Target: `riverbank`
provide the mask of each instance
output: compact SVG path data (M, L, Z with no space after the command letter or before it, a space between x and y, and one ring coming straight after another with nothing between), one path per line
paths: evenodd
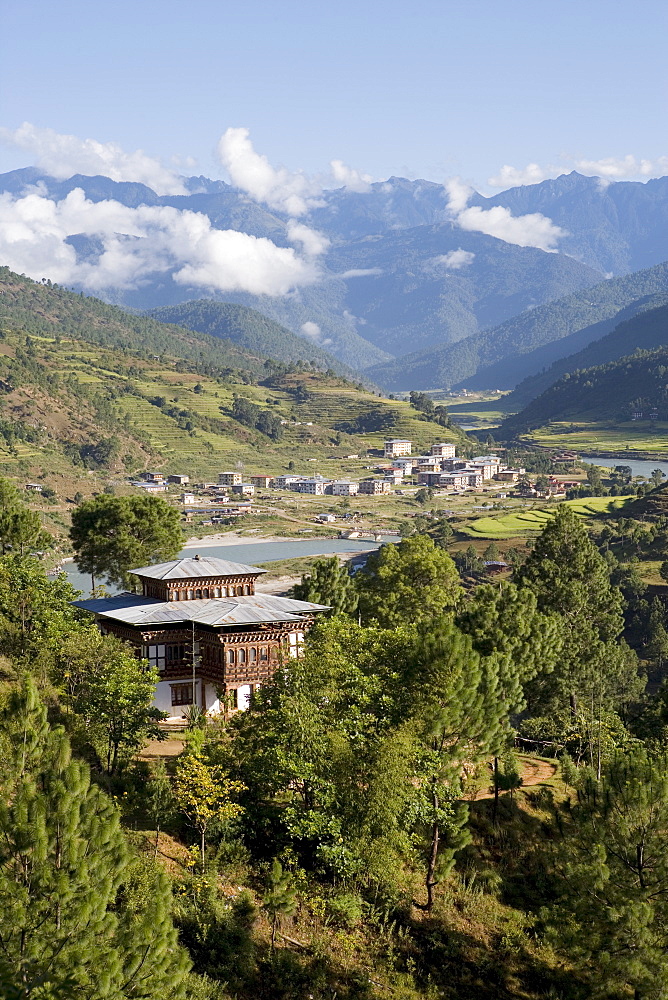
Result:
M233 531L228 532L208 534L200 537L194 536L186 540L184 548L189 549L195 547L219 547L268 543L285 543L297 541L301 539L271 535L242 534Z

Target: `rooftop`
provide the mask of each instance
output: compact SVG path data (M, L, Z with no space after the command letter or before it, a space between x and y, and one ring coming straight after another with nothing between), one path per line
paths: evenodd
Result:
M303 615L310 612L329 610L327 606L269 595L257 595L178 602L167 602L125 593L114 597L74 601L74 606L112 620L138 626L147 626L155 624L177 624L185 622L215 626L233 626L239 624L254 624L303 620Z
M248 565L197 554L193 557L183 558L149 566L137 568L130 571L133 575L141 577L162 580L174 580L246 575L259 575L267 571L262 569Z

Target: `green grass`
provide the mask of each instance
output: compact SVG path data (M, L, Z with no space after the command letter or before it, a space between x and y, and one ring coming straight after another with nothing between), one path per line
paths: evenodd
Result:
M514 512L493 517L481 517L466 526L462 526L459 530L469 538L504 540L539 533L555 514L557 505L551 508L536 508L519 512ZM602 513L608 513L620 507L632 497L599 497L579 500L565 501L565 505L570 507L574 512L584 517L594 517Z
M626 450L650 453L658 457L668 455L668 422L649 423L628 421L623 423L601 422L564 422L554 423L523 435L522 439L544 447L569 449L583 452L594 451L613 452L622 455Z

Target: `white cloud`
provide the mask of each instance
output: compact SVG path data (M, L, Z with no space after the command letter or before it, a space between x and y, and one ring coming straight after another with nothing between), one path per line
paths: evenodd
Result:
M488 179L488 184L493 187L507 189L507 188L538 183L549 177L555 176L559 171L552 167L544 168L535 163L529 163L526 167L519 169L510 165L504 165L497 175Z
M370 276L375 276L383 274L383 268L374 267L376 268L360 269L351 269L335 275L335 277L342 279L349 279Z
M287 225L287 235L290 242L295 243L296 242L301 244L304 252L308 257L316 257L325 252L330 245L330 240L323 234L310 228L303 224L291 219Z
M341 185L350 191L360 193L365 193L369 191L373 179L370 175L361 173L357 170L349 167L340 160L336 159L331 161L330 165L332 174L334 181Z
M554 250L559 239L566 234L564 230L557 226L547 217L539 213L533 213L515 217L507 208L498 205L488 210L476 206L465 209L457 215L457 224L464 230L481 232L516 245L534 247L544 250Z
M16 199L8 194L0 195L0 259L12 269L38 279L45 276L59 283L74 284L93 292L114 288L135 289L155 273L171 274L175 282L221 291L239 291L276 296L288 294L292 289L316 281L319 273L312 263L299 257L293 249L278 247L269 240L233 231L215 230L205 215L169 207L141 206L133 209L114 201L89 202L81 189L76 189L58 203L36 192ZM75 249L65 240L76 233L94 238L102 244L102 253L87 260L77 261Z
M93 139L81 139L72 135L60 134L49 128L38 128L26 122L14 130L0 127L0 141L29 151L35 158L35 165L57 179L66 179L75 174L94 175L104 175L115 181L128 181L146 184L159 194L185 194L186 190L181 179L176 172L162 165L160 161L147 155L140 149L128 154L115 142L104 143Z
M454 223L466 231L481 232L519 246L530 246L549 251L554 250L558 241L566 232L554 224L551 219L539 213L533 213L515 217L506 207L497 206L487 209L477 206L466 207L473 191L458 178L452 178L445 184L449 199L448 208Z
M598 176L604 179L612 180L627 179L637 177L648 178L665 174L668 169L668 157L660 157L654 161L643 159L638 160L635 156L630 154L623 157L610 157L597 160L580 159L575 162L576 169L583 174Z
M266 156L256 153L249 137L249 130L245 128L228 128L219 141L218 152L221 163L227 171L233 184L256 200L292 216L303 216L310 208L320 204L321 186L300 172L291 172L284 168L273 168Z
M445 186L448 198L448 207L450 212L455 216L465 208L472 194L474 193L473 188L463 182L457 177L453 177L446 181Z
M320 207L324 204L322 197L325 188L333 185L342 186L351 191L363 193L369 191L372 178L336 159L330 162L331 175L318 178L310 177L301 171L290 171L284 167L274 168L265 155L255 152L248 128L228 128L219 141L217 149L220 161L227 172L233 184L256 201L294 217L304 216L313 208Z
M449 251L449 253L435 257L430 263L443 267L447 270L458 270L470 265L475 257L475 253L461 249Z
M302 335L320 346L325 346L333 342L329 338L323 337L321 329L319 325L312 321L307 321L301 326L300 331Z
M607 182L626 179L646 179L665 175L668 170L668 156L662 156L653 160L638 158L631 154L621 157L609 157L596 160L582 158L564 157L561 165L548 165L543 167L536 163L531 163L522 169L505 164L496 175L488 179L489 186L505 189L516 186L538 183L546 179L556 177L574 169L580 173L589 176L596 176Z

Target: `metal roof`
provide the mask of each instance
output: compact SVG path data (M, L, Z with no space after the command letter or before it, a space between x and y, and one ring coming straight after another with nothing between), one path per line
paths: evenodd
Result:
M269 595L256 595L177 602L168 602L126 594L114 598L93 599L74 602L76 606L111 620L138 626L145 626L161 624L196 623L214 626L231 626L239 624L255 624L290 621L300 622L305 613L329 610L327 606Z
M266 570L248 565L211 557L196 555L150 566L137 568L129 571L135 575L148 578L164 580L174 580L246 575L250 574L255 575L264 574Z

